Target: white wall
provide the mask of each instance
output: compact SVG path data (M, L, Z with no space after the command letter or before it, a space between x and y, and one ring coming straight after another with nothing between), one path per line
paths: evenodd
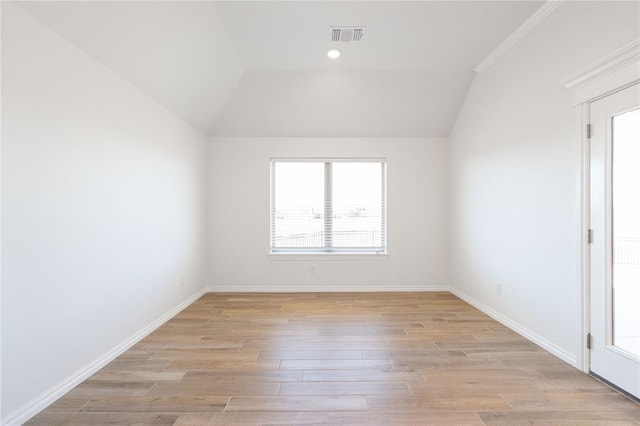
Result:
M206 139L151 99L13 5L3 2L2 49L2 402L5 423L29 411L60 386L204 287Z
M451 135L449 196L452 285L457 293L469 297L527 331L569 362L578 363L581 351L580 232L580 175L581 153L577 115L573 105L574 95L557 82L640 36L638 2L565 2L486 72L474 80ZM495 291L497 283L502 283L502 295L497 295Z
M434 288L445 288L448 281L446 273L446 139L408 139L274 138L212 138L210 150L210 208L209 277L211 290L294 291L404 290L426 290ZM389 256L370 260L317 260L275 260L269 257L270 191L270 157L383 157L387 159L388 208L388 242ZM310 273L311 265L315 266L315 273Z

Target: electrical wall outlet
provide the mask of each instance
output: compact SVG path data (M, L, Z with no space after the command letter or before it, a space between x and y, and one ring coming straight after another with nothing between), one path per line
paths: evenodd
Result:
M496 286L496 294L500 295L502 292L502 282L498 282Z

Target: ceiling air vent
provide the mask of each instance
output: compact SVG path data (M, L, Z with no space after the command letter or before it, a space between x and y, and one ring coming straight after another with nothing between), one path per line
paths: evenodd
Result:
M361 27L331 27L331 42L356 42L361 41L364 35L364 27L360 26Z

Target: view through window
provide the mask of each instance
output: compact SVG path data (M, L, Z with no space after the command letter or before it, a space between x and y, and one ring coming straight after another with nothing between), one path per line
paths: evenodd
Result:
M278 252L384 252L386 248L385 221L385 161L378 160L272 160L271 251Z
M638 168L640 161L640 109L635 109L612 118L612 140L613 147L612 181L613 273L613 337L614 345L640 358L640 320L638 316L638 307L640 307L640 201L639 192L640 172Z

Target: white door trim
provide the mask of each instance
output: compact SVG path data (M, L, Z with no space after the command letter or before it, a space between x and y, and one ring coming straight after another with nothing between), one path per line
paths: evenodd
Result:
M587 346L587 335L591 330L590 317L590 248L587 236L590 225L590 146L587 129L590 119L590 103L601 98L640 82L640 39L627 44L583 69L558 82L565 87L574 92L580 149L580 162L578 197L578 209L581 218L578 239L580 258L578 274L581 285L578 292L581 302L580 316L581 332L579 339L581 349L576 358L576 367L589 374L590 360L590 352Z
M640 79L640 38L627 44L576 73L569 75L558 83L575 92L575 105L591 102L634 83Z

